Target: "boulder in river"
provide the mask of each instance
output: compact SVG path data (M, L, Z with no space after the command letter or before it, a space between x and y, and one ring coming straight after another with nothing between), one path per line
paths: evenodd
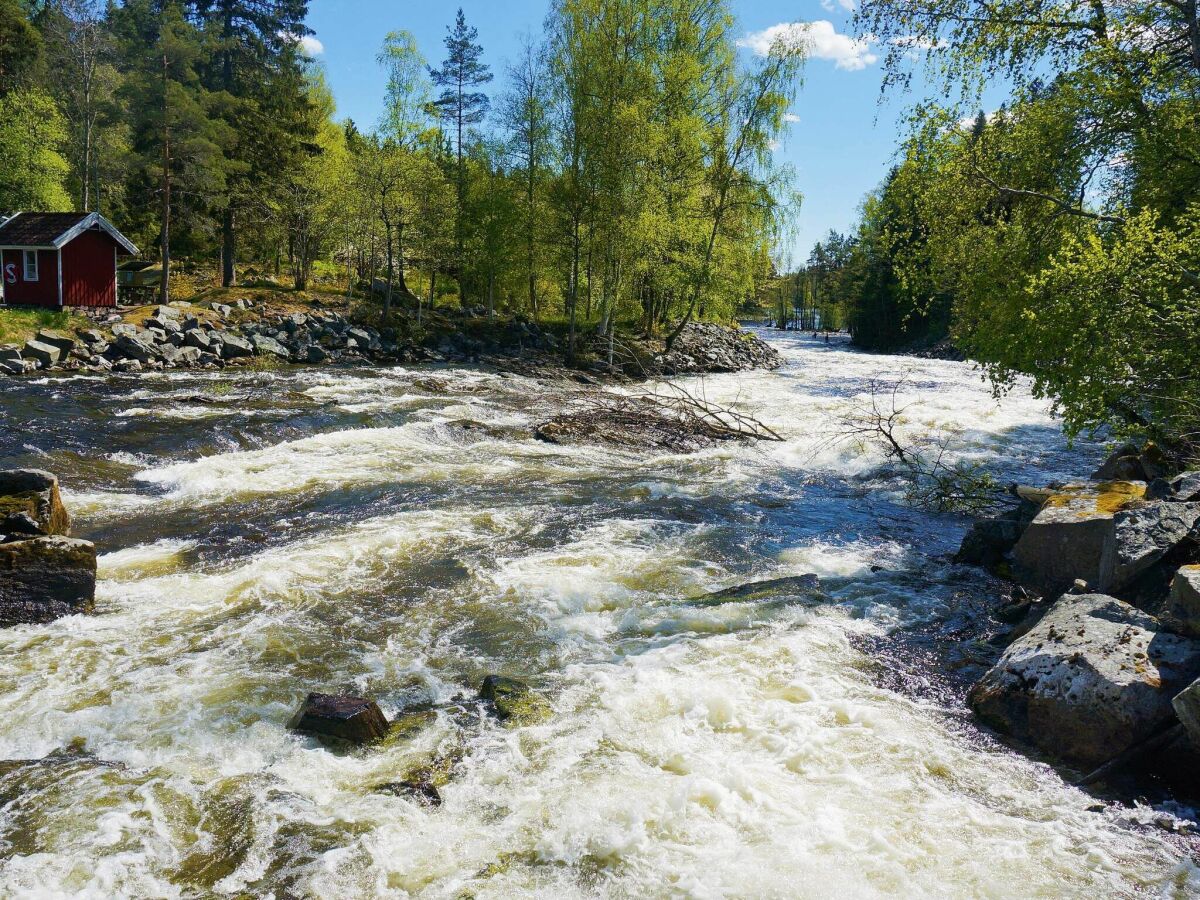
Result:
M71 520L62 501L57 477L49 472L37 469L0 470L0 534L12 533L4 527L4 520L11 515L25 515L33 520L41 534L69 535Z
M1050 495L1013 548L1013 569L1015 578L1022 586L1046 596L1055 596L1069 589L1078 580L1084 581L1091 590L1106 591L1112 584L1117 554L1115 514L1144 495L1145 485L1137 482L1112 482L1095 485L1070 486Z
M1157 620L1124 602L1101 594L1063 595L1029 632L1009 646L995 666L969 691L968 704L980 719L995 729L1067 762L1091 768L1107 761L1150 736L1172 719L1172 697L1200 673L1200 641L1162 631Z
M779 599L823 600L827 599L822 589L818 575L809 573L797 576L788 576L745 583L708 594L687 602L687 606L698 607L716 606L736 602L754 602Z
M519 723L528 722L540 717L547 710L545 700L522 681L504 676L496 675L487 675L483 681L479 693L480 699L490 703L495 711L496 717L504 721L511 720Z
M355 744L363 744L385 737L388 730L388 721L374 700L342 694L309 693L300 708L289 723L290 729L323 737L329 737Z
M65 615L89 612L93 610L96 578L96 550L92 543L55 534L0 543L0 627L48 622Z

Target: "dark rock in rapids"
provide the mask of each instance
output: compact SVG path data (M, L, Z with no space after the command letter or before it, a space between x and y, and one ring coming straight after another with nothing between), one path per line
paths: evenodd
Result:
M1013 643L968 694L968 704L980 719L996 730L1072 764L1093 768L1152 735L1173 717L1171 698L1200 673L1200 642L1161 630L1158 620L1113 597L1097 594L1063 595L1029 632Z
M348 695L334 695L318 693L310 693L288 725L290 729L323 737L334 738L354 744L362 744L383 738L388 733L388 721L374 700Z
M47 471L35 469L0 470L0 533L10 533L20 530L7 528L3 522L8 516L24 514L33 520L40 534L69 535L71 520L62 501L57 477Z
M93 608L96 578L96 550L92 543L55 534L0 543L0 628L14 625L46 623L65 615L91 612Z
M438 787L429 780L421 779L412 779L385 783L375 786L374 791L392 794L399 797L412 799L425 806L434 807L440 806L443 801Z
M734 602L757 602L765 600L795 600L822 601L828 599L824 593L818 576L813 573L751 582L724 589L687 601L686 605L693 607L702 607L716 606Z
M499 675L489 675L483 680L479 693L480 699L490 703L498 719L505 721L528 722L540 717L547 709L545 701L522 681Z

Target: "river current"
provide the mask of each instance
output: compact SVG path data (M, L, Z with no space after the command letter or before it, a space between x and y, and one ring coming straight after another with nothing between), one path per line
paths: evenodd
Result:
M9 897L1054 897L1185 897L1200 893L1200 875L1176 844L1067 784L1053 771L978 734L957 704L890 688L864 645L946 615L957 595L997 590L983 575L949 564L967 521L906 507L872 446L831 441L837 420L876 379L905 377L906 429L952 431L955 456L985 463L1002 478L1039 482L1076 476L1100 449L1067 446L1048 407L1021 386L998 402L970 364L868 355L792 335L768 335L788 360L784 369L689 380L689 389L754 414L785 436L783 443L721 446L691 455L654 455L541 444L528 431L550 403L534 379L432 367L228 372L0 381L0 466L33 465L59 473L76 532L100 547L96 615L0 631L0 896ZM286 730L287 721L308 690L367 694L404 723L383 745L345 753ZM746 581L811 572L822 577L830 604L690 603L693 598ZM489 672L522 678L548 699L548 715L516 726L495 722L471 700ZM377 789L432 762L450 770L439 807Z

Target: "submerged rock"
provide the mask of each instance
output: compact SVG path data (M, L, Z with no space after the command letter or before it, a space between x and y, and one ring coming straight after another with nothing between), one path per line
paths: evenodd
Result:
M94 605L96 574L96 550L92 543L56 535L0 543L0 628L20 624L42 624L66 615L91 612Z
M687 602L687 606L700 607L715 606L733 602L750 602L781 598L799 598L811 600L826 600L818 576L814 574L799 575L751 582L717 591Z
M388 721L374 700L348 695L334 695L318 693L310 693L288 725L290 729L323 737L333 738L355 744L362 744L385 737L388 731Z
M57 477L49 472L37 469L0 470L0 534L13 533L4 523L9 516L26 516L32 520L41 534L69 535L71 520L62 501Z
M503 721L512 720L522 724L542 717L547 711L546 701L523 682L516 679L498 675L489 675L483 680L479 693L480 699L491 703L497 717Z
M1200 673L1200 642L1160 630L1158 621L1124 602L1100 593L1062 596L1029 632L1011 645L969 693L967 702L979 718L995 729L1071 763L1094 768L1156 732L1173 715L1171 698Z

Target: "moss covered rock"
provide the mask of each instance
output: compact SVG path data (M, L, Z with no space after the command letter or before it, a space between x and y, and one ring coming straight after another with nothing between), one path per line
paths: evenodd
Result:
M57 477L46 471L33 469L0 470L0 534L27 533L27 521L31 519L40 533L50 535L69 535L71 523L70 518L62 502Z
M479 698L491 704L496 716L503 721L525 724L538 720L548 714L549 707L546 701L523 682L516 679L498 675L489 675L484 679L479 692Z

